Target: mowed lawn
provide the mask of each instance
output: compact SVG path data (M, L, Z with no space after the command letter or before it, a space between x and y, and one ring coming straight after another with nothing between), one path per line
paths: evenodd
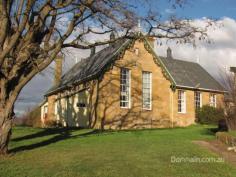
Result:
M44 177L52 177L56 176L61 177L69 176L72 177L81 176L102 177L109 176L126 177L130 176L137 177L147 177L151 176L156 177L236 177L236 169L230 164L226 162L222 163L213 162L209 163L193 163L187 162L175 163L171 163L171 157L213 157L217 158L218 156L203 148L193 143L194 140L207 140L214 139L214 135L209 129L213 127L196 125L186 128L163 129L147 130L125 131L98 133L92 130L41 129L22 127L16 127L13 131L13 138L10 144L12 155L0 159L0 177L14 177L18 176L33 177L41 176Z

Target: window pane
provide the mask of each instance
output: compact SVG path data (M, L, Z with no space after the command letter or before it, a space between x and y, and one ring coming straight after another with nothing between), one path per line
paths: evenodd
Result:
M151 96L152 98L151 92L152 84L151 77L152 79L151 74L150 72L143 72L142 75L142 84L143 90L142 88L143 96L143 108L146 109L151 109Z
M120 77L120 106L126 108L128 108L130 105L130 70L125 68L121 68Z
M210 100L209 103L210 101L210 106L216 107L216 94L210 94Z
M194 95L195 100L194 98L195 102L195 108L198 109L201 107L201 92L195 92L195 97Z
M185 92L183 90L179 90L178 93L178 112L183 113L187 112L186 111L186 107Z

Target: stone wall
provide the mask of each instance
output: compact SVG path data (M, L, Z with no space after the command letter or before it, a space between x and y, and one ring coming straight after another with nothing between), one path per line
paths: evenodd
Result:
M174 123L172 123L176 126L187 126L195 123L196 122L195 111L194 94L194 90L185 90L186 96L186 113L178 113L178 90L180 89L178 89L174 92L174 96L173 113ZM202 105L209 105L210 98L210 94L212 93L216 94L217 102L217 107L224 107L224 95L220 93L214 92L216 93L212 92L201 91L202 97ZM182 88L181 90L183 90Z
M96 126L97 128L102 127L107 129L145 128L164 127L168 127L172 126L170 116L170 95L172 91L170 88L170 81L165 78L160 67L156 65L151 54L147 52L142 41L137 40L132 48L126 51L123 57L115 62L112 69L105 73L102 80L99 84L99 96L97 109L98 115L97 113L98 119ZM129 109L120 107L120 69L122 67L130 69L131 73L131 106ZM152 73L152 110L146 110L142 108L142 71L147 71ZM138 50L138 56L134 49Z
M111 70L107 71L104 75L102 80L99 84L96 124L96 128L115 129L140 128L155 128L164 127L187 126L195 123L195 113L194 94L194 90L186 90L186 113L178 113L178 89L174 91L170 88L171 84L169 80L164 75L161 68L154 62L153 57L144 47L144 43L140 41L136 41L133 47L125 52L124 56L121 59L116 61ZM120 107L120 70L122 67L130 69L131 73L131 106L129 109ZM147 71L152 72L152 110L146 110L142 108L142 71ZM201 92L202 94L203 105L209 104L209 96L210 92ZM217 107L223 107L223 94L215 93L217 96ZM139 49L138 56L135 52L135 49Z

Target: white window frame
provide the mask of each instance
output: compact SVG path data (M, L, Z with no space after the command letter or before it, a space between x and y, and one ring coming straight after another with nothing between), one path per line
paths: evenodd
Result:
M210 105L211 106L216 108L217 106L217 98L216 94L212 93L210 93L209 103Z
M139 54L139 49L137 48L135 48L135 55L138 56Z
M48 105L44 105L43 108L43 117L46 118L48 117Z
M152 73L147 71L143 71L142 74L142 108L146 110L152 110ZM144 93L145 92L144 89L146 90L149 89L148 93L149 92L150 101L148 106L150 107L145 107L144 100L145 102ZM148 78L150 79L149 82L149 88L144 88L145 83L144 82L144 74L149 74L150 77Z
M186 91L182 90L178 90L178 96L177 94L178 98L178 108L177 106L178 110L178 113L186 113ZM182 110L179 110L179 103L181 107L180 109Z
M202 106L202 93L199 91L195 91L194 94L194 103L195 109L201 108ZM197 103L198 102L199 102L199 106L198 108ZM195 98L199 98L199 101L197 101L197 99ZM199 94L199 96L196 95Z
M131 70L126 68L121 68L120 71L120 107L123 108L130 108L131 106ZM122 77L123 71L128 72L128 78L125 79L128 79L128 85L123 84L122 81ZM126 93L123 90L122 92L122 88L126 87L128 88L128 95L127 99L129 100L122 100L122 94ZM124 107L123 102L124 104L127 103L127 106L125 106Z

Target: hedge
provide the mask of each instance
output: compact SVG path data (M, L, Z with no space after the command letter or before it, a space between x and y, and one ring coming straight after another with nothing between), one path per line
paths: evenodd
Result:
M217 108L207 105L202 106L200 109L199 108L196 112L196 116L199 123L204 124L218 124L219 120L224 119L225 115L224 117L224 110L221 108Z

